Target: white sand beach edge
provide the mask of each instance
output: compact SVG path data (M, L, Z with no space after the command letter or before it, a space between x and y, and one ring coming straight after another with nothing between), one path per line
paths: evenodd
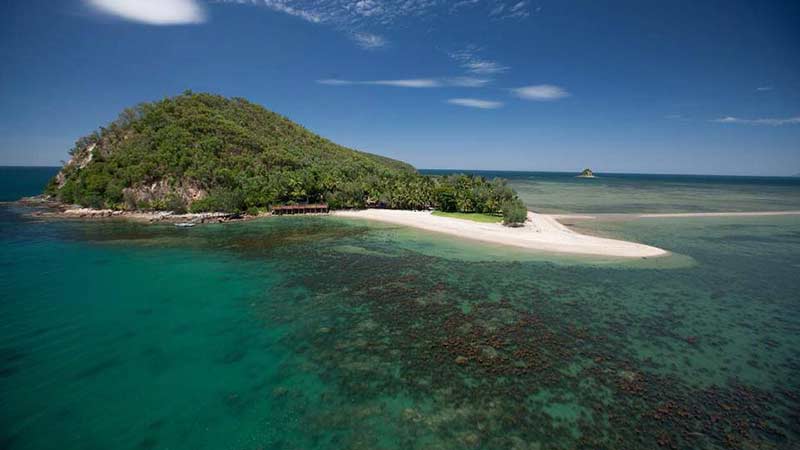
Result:
M418 211L375 209L333 212L335 216L374 220L448 234L468 239L541 251L574 254L631 258L654 257L668 255L667 251L643 244L580 234L571 230L560 223L552 216L528 212L528 220L524 226L515 228L506 227L498 223L482 223L466 220L432 215L429 211Z

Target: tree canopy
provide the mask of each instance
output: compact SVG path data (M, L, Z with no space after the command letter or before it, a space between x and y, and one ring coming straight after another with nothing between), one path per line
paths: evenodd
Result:
M243 99L187 91L181 95L127 109L112 123L78 140L70 153L71 159L46 188L46 192L64 202L93 207L136 210L252 211L280 204L304 202L326 202L333 208L354 208L373 206L402 209L420 209L433 207L446 211L499 213L509 201L517 200L516 194L503 180L464 175L437 177L420 175L409 163L342 147L269 110Z

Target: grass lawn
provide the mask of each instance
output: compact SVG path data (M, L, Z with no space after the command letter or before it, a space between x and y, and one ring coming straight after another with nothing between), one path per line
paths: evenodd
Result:
M432 215L444 217L454 218L473 221L477 222L488 223L498 223L502 222L503 218L501 215L495 215L480 213L469 213L451 212L433 211Z

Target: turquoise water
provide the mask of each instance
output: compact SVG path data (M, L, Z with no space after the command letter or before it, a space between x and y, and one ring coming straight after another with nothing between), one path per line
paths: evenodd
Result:
M796 448L800 434L800 217L653 219L574 222L574 226L592 233L626 238L670 249L676 255L657 261L590 261L524 253L400 228L326 217L290 217L187 229L120 222L44 221L25 217L26 209L4 204L0 209L0 429L0 449L201 449L664 448ZM763 197L764 208L782 209L796 201L791 191L782 196L773 185L750 182L730 190ZM563 197L564 204L580 205L584 200ZM714 206L717 194L705 199Z
M506 178L530 208L543 213L649 213L757 211L773 211L800 210L800 177L757 177L678 175L608 174L599 173L594 179L578 178L572 173L475 171L474 173L491 178L498 177ZM436 174L449 171L423 171Z

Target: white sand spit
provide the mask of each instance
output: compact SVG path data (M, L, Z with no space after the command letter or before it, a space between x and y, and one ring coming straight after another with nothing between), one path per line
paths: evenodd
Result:
M435 232L443 233L469 239L492 243L549 252L631 258L652 257L668 255L667 251L654 247L637 243L585 235L573 231L560 223L553 216L528 212L528 221L521 227L511 228L495 223L481 223L468 220L436 216L427 211L417 211L373 209L354 211L335 211L335 216L367 219L407 226Z

